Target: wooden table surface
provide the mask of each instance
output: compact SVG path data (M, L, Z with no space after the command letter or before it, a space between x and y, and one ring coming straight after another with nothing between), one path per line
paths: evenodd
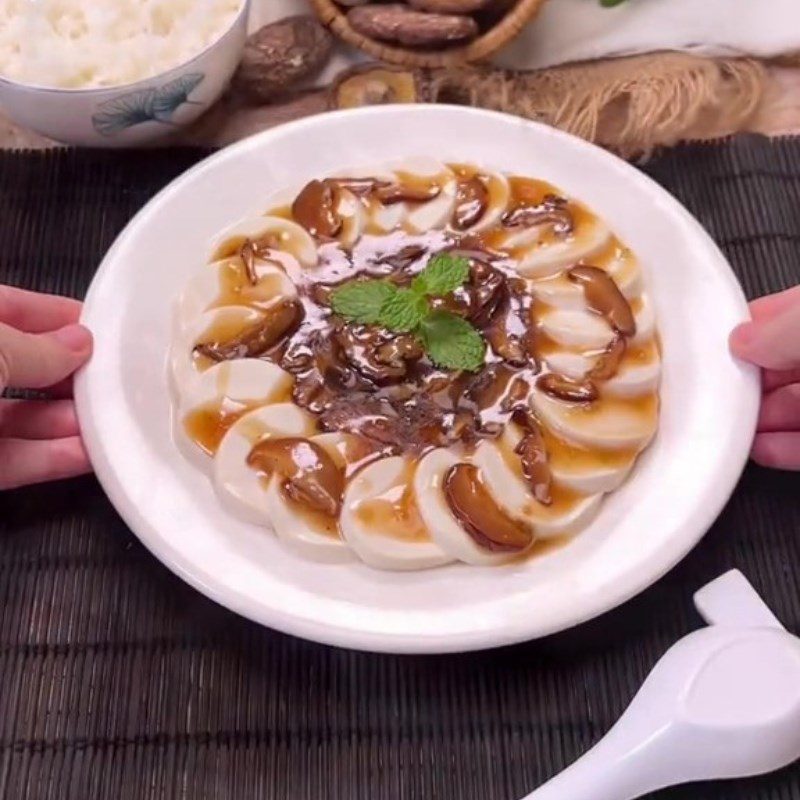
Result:
M307 115L324 111L326 107L324 95L319 91L305 94L282 103L252 108L240 108L228 109L223 102L210 112L206 119L182 136L179 143L222 146L269 127ZM762 104L745 130L773 136L786 135L800 135L800 66L785 67L773 66L769 68L768 86ZM17 126L0 112L0 148L40 148L54 146L54 142ZM692 138L710 138L700 131Z

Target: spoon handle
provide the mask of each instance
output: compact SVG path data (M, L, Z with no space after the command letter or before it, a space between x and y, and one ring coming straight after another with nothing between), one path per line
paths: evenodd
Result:
M651 745L655 744L658 751L661 737L657 732L654 741L643 744L641 749L625 747L621 738L613 730L608 737L602 740L568 768L534 791L522 800L633 800L648 792L661 788L670 783L661 772L658 759L654 759Z
M618 774L588 763L584 765L581 759L527 796L524 800L632 800L637 794L624 793L618 783Z

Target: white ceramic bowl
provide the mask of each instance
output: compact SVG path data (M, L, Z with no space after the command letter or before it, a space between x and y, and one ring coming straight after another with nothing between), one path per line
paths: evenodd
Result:
M194 121L220 97L239 63L245 43L250 0L243 0L242 6L230 26L213 42L189 61L154 77L123 86L79 89L53 88L22 83L0 76L0 107L15 122L50 138L68 144L92 147L128 147L141 145L164 136Z
M732 359L727 348L728 331L748 314L743 294L725 259L698 223L664 190L632 166L593 146L553 129L497 113L442 106L389 106L321 115L269 130L212 156L169 185L136 216L106 256L87 295L84 320L96 334L95 356L77 381L77 403L86 442L100 481L123 518L160 560L202 592L249 618L295 635L354 648L401 652L440 652L482 648L524 640L567 628L618 605L658 579L697 543L727 501L745 463L756 420L759 390L756 372ZM328 565L306 561L285 548L268 530L237 521L222 509L207 477L181 456L172 439L165 360L170 339L172 303L191 273L203 267L211 237L232 222L264 210L268 193L329 173L420 153L545 178L594 208L640 257L656 308L663 345L663 409L658 434L623 488L607 497L595 522L564 548L526 563L482 568L461 564L413 573L378 572L362 564Z

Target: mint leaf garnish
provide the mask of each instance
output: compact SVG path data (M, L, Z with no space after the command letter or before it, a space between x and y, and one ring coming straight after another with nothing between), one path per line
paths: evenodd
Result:
M330 296L331 306L335 312L349 320L364 324L379 324L382 306L399 291L395 285L383 280L367 280L365 281L352 281L344 284L333 291Z
M331 293L330 299L333 310L350 322L378 325L397 333L413 332L422 343L431 361L443 368L457 370L478 371L484 363L485 344L479 331L466 320L447 311L431 309L427 297L432 296L440 297L451 293L463 285L469 276L470 266L467 258L440 252L431 258L427 266L412 281L410 288L400 288L385 280L355 280L341 285Z
M414 292L404 289L400 289L386 299L381 308L377 323L392 331L399 332L407 332L416 328L429 311L429 307L425 298Z
M417 331L430 359L439 367L456 370L478 371L484 363L485 345L480 333L465 319L446 311L432 311L422 320Z
M470 269L469 260L462 256L453 256L447 253L439 253L431 258L426 266L413 280L411 286L412 290L422 295L442 296L451 293L464 284L468 277Z

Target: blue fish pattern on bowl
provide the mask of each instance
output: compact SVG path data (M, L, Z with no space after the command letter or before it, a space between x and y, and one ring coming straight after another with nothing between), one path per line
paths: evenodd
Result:
M204 80L206 74L198 72L186 74L159 87L151 87L120 95L100 104L92 118L94 128L101 135L110 137L134 126L147 122L157 122L167 125L173 125L172 119L176 111L185 104L199 105L200 103L189 99L190 95Z

